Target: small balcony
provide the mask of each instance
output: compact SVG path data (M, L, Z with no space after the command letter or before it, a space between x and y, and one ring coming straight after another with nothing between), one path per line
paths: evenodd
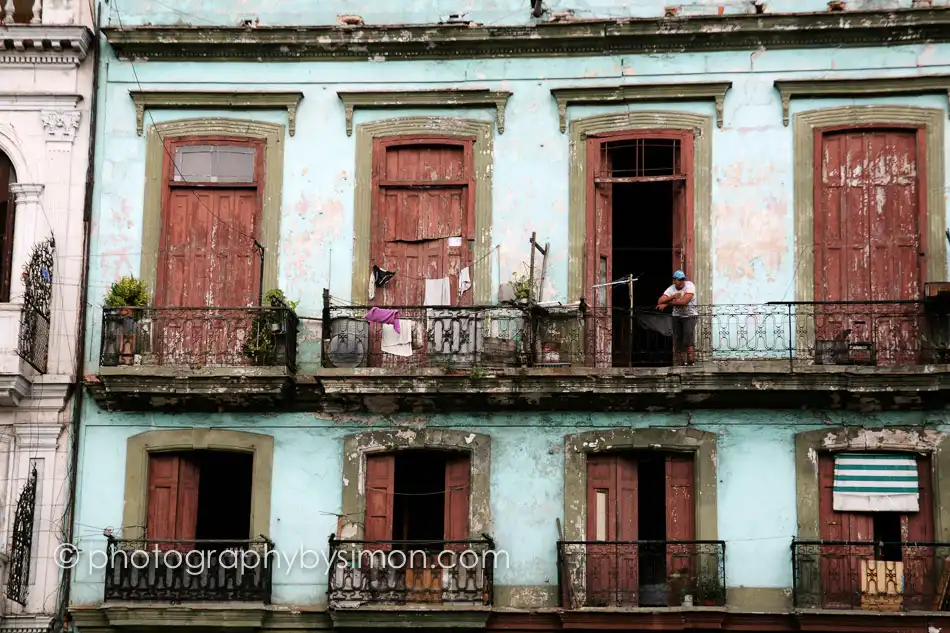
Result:
M792 544L793 564L793 594L794 606L799 609L856 610L879 612L916 611L943 611L947 600L950 543L897 542L805 541L794 540Z
M336 626L357 626L364 616L350 613L389 611L422 607L429 613L433 610L446 612L454 623L475 620L483 627L493 601L493 574L496 563L493 540L487 538L464 541L369 541L341 540L331 536L328 598Z
M270 604L274 545L266 540L217 541L166 541L122 540L109 537L108 545L108 559L105 564L105 602L123 601L180 602L244 602Z
M880 398L880 409L898 405L910 393L915 401L940 400L940 385L950 380L950 310L929 301L885 302L831 302L701 305L690 325L693 347L691 352L679 318L653 309L595 309L582 302L575 305L509 305L465 307L392 306L409 331L395 337L392 325L366 319L370 306L335 306L325 299L322 366L318 377L326 395L349 401L352 406L399 397L409 410L425 409L423 397L446 396L440 405L479 409L530 401L532 407L590 407L589 393L596 390L604 406L627 410L669 406L671 394L693 394L706 405L797 406L825 397L830 406L856 394Z
M562 607L567 610L598 608L674 607L691 608L725 606L725 543L721 541L643 541L562 541L558 543L558 568Z
M268 408L292 396L293 376L295 371L298 321L292 309L281 307L210 308L122 307L104 308L103 314L99 373L94 378L87 377L87 384L102 407L132 410L175 406L193 409L248 408Z
M42 20L43 0L0 0L0 24L6 26L30 24L40 24Z

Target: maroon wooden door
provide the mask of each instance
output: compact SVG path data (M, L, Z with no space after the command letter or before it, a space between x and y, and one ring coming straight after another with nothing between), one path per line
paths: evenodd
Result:
M637 465L634 459L620 455L589 455L587 470L588 489L587 498L587 542L607 542L603 545L587 544L587 606L637 606L639 602L639 588L638 565L639 547L629 541L636 541L638 536L637 495Z
M13 240L14 235L15 201L9 190L9 186L14 176L12 165L6 155L0 152L0 302L10 302Z
M592 287L612 281L613 237L612 232L613 206L613 183L601 180L612 177L612 154L605 149L606 140L591 137L587 142L587 154L589 179L588 188L589 209L587 214L585 278L590 296L589 304L593 309L590 314L587 332L588 367L610 367L612 363L612 287L604 286L597 288Z
M819 459L819 517L820 540L825 541L842 541L870 543L866 546L854 545L823 545L820 549L820 567L822 606L826 608L848 608L860 606L861 576L861 560L874 560L873 537L873 517L871 513L841 512L833 510L834 458L833 454L820 454Z
M904 567L904 607L908 610L932 610L935 595L939 578L937 574L937 557L946 554L929 545L913 545L902 548L902 560ZM935 537L933 510L933 481L932 460L930 455L917 455L919 510L915 513L906 513L901 518L901 531L905 541L915 543L934 543Z
M426 279L449 278L449 305L472 305L473 290L458 294L458 275L462 269L472 264L470 246L475 239L474 202L475 189L473 159L474 137L416 136L378 139L374 143L373 185L375 197L371 215L371 259L373 264L397 274L383 287L376 290L373 306L424 306ZM378 359L380 352L380 326L373 324L372 353ZM426 313L420 310L404 311L403 318L419 321ZM399 365L410 361L397 357L382 358L384 365ZM437 345L438 349L447 350L453 347L447 342L448 347ZM424 357L425 349L417 353Z
M666 548L666 565L667 579L676 573L681 579L682 585L677 588L678 583L670 583L669 606L680 605L680 597L676 591L684 586L691 594L695 594L695 580L697 576L697 547L692 544L682 544L683 541L692 541L695 537L694 500L693 496L694 478L694 463L691 455L679 455L673 454L666 457L666 536L668 542Z
M369 541L391 541L393 537L395 462L395 453L383 453L381 454L367 454L365 458L366 473L365 477L366 497L364 528L364 540ZM373 545L367 549L390 549L388 545Z
M679 142L677 155L676 172L681 178L673 181L672 251L671 273L676 270L683 270L690 276L691 259L693 248L693 186L692 176L693 154L693 133L686 131L664 134L668 138L676 138Z
M919 149L924 141L917 130L859 130L816 133L816 150L815 259L815 300L820 301L884 301L917 300L921 295L923 243L922 235L923 198L918 177ZM818 306L817 339L831 340L846 329L852 329L849 341L874 343L879 364L900 364L917 362L919 347L917 319L908 312L908 308L894 305L848 307Z
M162 214L162 226L154 304L158 307L193 308L197 310L170 310L157 312L157 349L170 364L186 362L198 351L204 351L206 364L227 365L238 360L243 340L248 336L252 319L247 315L206 309L259 306L261 296L262 253L255 243L261 241L261 213L263 141L199 137L166 140L165 181L166 185ZM236 165L228 165L227 151L232 147L241 149L240 159L230 158ZM193 171L187 168L199 160Z
M196 536L198 509L198 489L200 474L197 462L191 456L171 453L154 453L149 456L146 539L160 541L177 541L177 543L157 543L160 549L178 549L183 552L193 549Z

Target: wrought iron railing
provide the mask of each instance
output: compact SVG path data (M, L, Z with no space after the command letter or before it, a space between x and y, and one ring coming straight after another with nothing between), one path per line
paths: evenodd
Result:
M342 609L371 605L435 604L461 606L491 606L493 599L493 573L497 561L493 541L489 538L460 541L371 541L341 540L331 536L330 541L328 600L331 608Z
M23 271L24 292L18 339L17 353L37 371L45 374L47 370L51 322L51 306L55 242L53 237L49 237L35 246L28 262Z
M35 515L37 479L38 475L36 466L32 465L29 477L19 496L14 519L14 524L10 550L10 556L6 595L9 599L22 605L26 604L29 583Z
M878 611L942 611L948 598L946 585L942 596L938 595L942 578L950 561L950 543L912 542L872 542L792 540L793 581L793 598L796 609L856 609Z
M724 606L726 597L725 560L725 543L721 541L663 541L640 540L636 541L558 541L558 572L562 606L567 609L598 607L659 607Z
M194 368L209 367L284 366L293 371L295 367L298 319L292 309L268 307L222 308L135 307L103 308L103 330L101 344L100 365L107 367L130 365L184 367Z
M950 357L950 314L932 309L927 302L865 302L785 303L707 305L697 306L697 315L689 322L653 309L595 309L583 304L572 306L538 306L516 305L436 308L394 306L401 323L409 323L410 334L394 346L383 338L384 324L365 320L369 306L324 306L324 366L337 368L374 367L443 367L447 369L518 366L633 367L725 361L783 361L792 369L808 365L914 365L947 362ZM687 336L674 345L674 331L684 325L692 329L694 351L686 350Z
M267 540L190 541L122 540L108 537L108 558L106 562L105 601L234 601L271 603L272 568L275 564L273 543Z

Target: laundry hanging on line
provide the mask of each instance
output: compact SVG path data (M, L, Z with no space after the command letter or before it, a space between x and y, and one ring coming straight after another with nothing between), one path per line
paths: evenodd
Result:
M379 268L377 265L373 265L369 279L368 292L368 296L370 300L375 299L375 289L378 287L382 287L395 276L395 272Z
M373 307L363 316L367 321L391 326L395 331L396 334L400 334L401 330L399 317L400 313L398 310L386 309L385 308Z
M407 357L412 356L412 337L414 324L411 320L397 319L393 325L386 324L382 325L381 347L382 352L402 357Z

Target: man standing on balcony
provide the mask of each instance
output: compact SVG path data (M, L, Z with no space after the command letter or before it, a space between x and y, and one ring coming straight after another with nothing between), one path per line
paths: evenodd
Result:
M693 283L687 280L685 273L681 270L676 270L673 275L673 283L658 300L657 309L662 311L668 306L672 306L673 324L673 341L674 361L676 365L683 365L683 350L686 350L686 365L694 365L695 328L698 312L695 294L695 287Z

